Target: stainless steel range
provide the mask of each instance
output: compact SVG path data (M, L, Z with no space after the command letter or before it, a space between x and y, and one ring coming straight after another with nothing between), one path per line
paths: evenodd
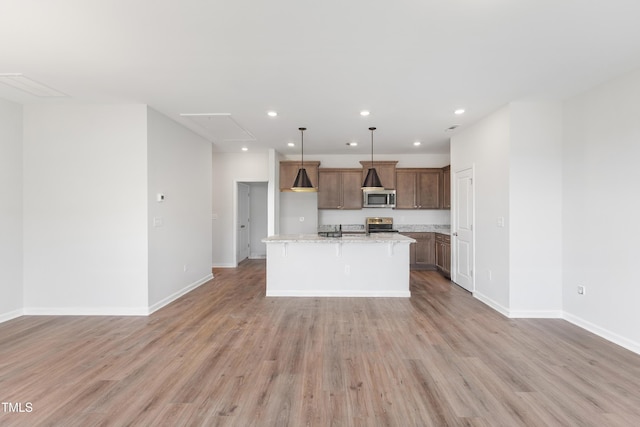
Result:
M367 234L371 233L392 232L397 232L397 230L393 229L393 218L389 217L366 217L365 227Z

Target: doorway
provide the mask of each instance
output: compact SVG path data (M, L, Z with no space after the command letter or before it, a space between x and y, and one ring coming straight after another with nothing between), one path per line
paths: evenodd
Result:
M245 259L255 259L266 258L266 245L260 240L267 236L267 196L268 182L236 182L236 216L234 229L236 246L235 251L235 264L236 266Z
M475 287L473 275L474 263L474 232L473 228L474 216L474 198L473 175L473 167L455 172L454 180L453 209L453 223L452 232L453 258L452 281L467 290L473 293Z

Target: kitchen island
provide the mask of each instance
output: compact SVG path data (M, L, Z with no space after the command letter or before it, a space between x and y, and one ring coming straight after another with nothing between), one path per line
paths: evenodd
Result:
M416 240L396 233L377 233L375 234L344 234L340 237L323 237L309 234L299 235L281 235L268 237L262 240L267 245L267 273L266 296L329 297L410 297L409 282L409 245Z

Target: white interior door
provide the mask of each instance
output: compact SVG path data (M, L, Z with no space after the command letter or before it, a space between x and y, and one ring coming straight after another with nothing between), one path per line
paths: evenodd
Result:
M237 253L236 262L239 263L243 260L249 257L250 249L249 230L250 220L249 222L250 210L250 188L248 184L238 183L237 214Z
M453 205L453 228L452 233L453 257L452 280L457 284L469 291L474 291L473 271L474 255L473 251L474 247L473 241L474 237L473 228L474 197L473 184L473 169L467 169L455 173L454 183L455 181Z

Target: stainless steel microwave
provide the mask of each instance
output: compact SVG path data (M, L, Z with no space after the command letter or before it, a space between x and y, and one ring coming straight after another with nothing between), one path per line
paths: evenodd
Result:
M368 208L372 207L389 208L395 208L396 204L396 190L364 190L363 193L363 207Z

